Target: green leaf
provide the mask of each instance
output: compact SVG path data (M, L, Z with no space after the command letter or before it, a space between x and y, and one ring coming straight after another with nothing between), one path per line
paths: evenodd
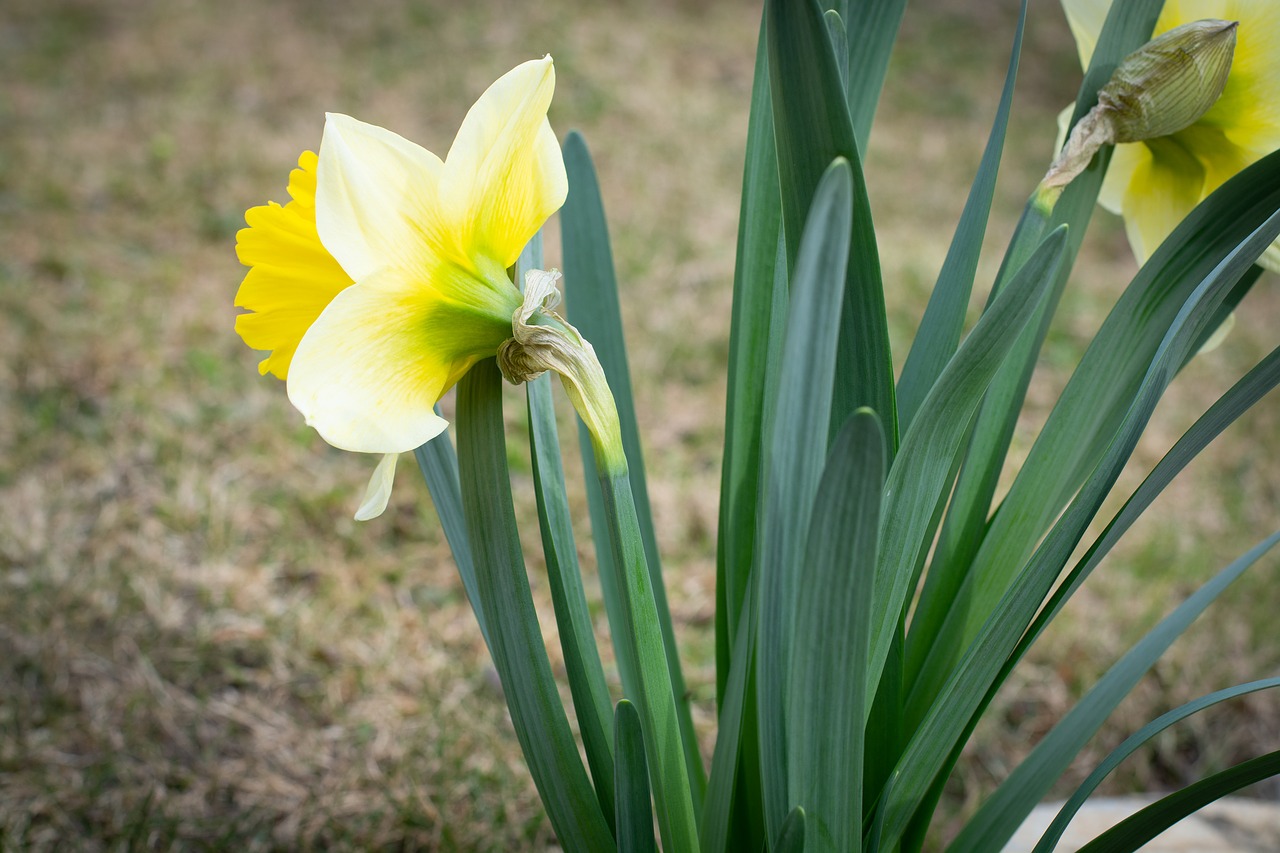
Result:
M751 735L754 731L750 718L753 712L750 684L755 665L756 629L756 594L753 586L748 590L731 657L732 662L724 693L706 798L700 824L700 849L705 853L729 853L752 841L732 838L736 786L740 779L741 764L744 754L750 752Z
M1280 687L1280 678L1269 678L1238 685L1203 696L1166 713L1139 729L1112 752L1078 788L1062 807L1036 846L1032 853L1051 853L1072 818L1106 776L1129 756L1161 732L1191 715L1225 701L1265 689Z
M959 736L970 728L973 715L1043 602L1085 530L1113 486L1165 388L1232 287L1280 231L1280 213L1275 214L1230 253L1197 288L1172 324L1107 453L981 628L976 640L967 648L959 665L951 669L942 689L926 707L927 712L900 761L886 793L885 807L877 819L883 823L883 838L894 844L930 785L956 747Z
M781 212L767 61L762 20L749 118L738 234L729 345L724 449L721 470L719 530L717 548L717 597L716 614L718 707L723 703L730 664L730 646L738 632L738 619L748 593L758 506L761 450L765 417L767 376L777 371L768 361L780 353L780 346L771 340L771 329L780 305L785 318L786 290L786 265L781 252Z
M560 842L568 851L599 851L613 848L613 838L582 763L551 670L528 583L512 503L501 404L501 376L492 358L479 363L459 382L457 419L462 503L475 564L479 598L491 631L491 654L502 683L516 733L535 783Z
M775 843L772 848L775 853L804 853L806 846L806 816L805 811L802 807L798 806L791 810L784 821Z
M611 702L583 586L570 516L549 374L526 383L532 471L543 549L566 671L581 737L602 811L611 828L614 824L613 747L610 730ZM515 280L523 286L526 271L544 268L541 231L528 244L517 262Z
M1027 0L1023 0L1002 95L985 150L955 233L896 386L900 429L906 431L924 399L958 346L989 216L1006 133L1026 22Z
M653 823L648 776L640 718L633 705L625 699L618 702L614 719L614 740L617 746L616 778L618 829L618 853L654 853L656 846L653 834Z
M907 646L907 680L913 690L926 654L957 654L961 647L957 638L937 635L949 610L968 607L969 589L963 584L985 535L988 513L1033 369L1092 213L1112 151L1108 146L1097 155L1089 169L1068 186L1047 219L1033 194L1018 224L991 293L993 301L1048 230L1060 224L1068 224L1069 234L1066 262L1046 302L1012 350L1010 358L994 378L974 424L972 436L916 614ZM1098 89L1107 82L1119 61L1149 38L1164 0L1136 0L1127 4L1113 3L1077 98L1073 123L1096 103Z
M956 601L931 640L922 635L915 651L920 661L910 703L917 708L926 707L963 645L970 640L1038 541L1109 447L1172 323L1196 288L1232 253L1232 286L1245 274L1252 260L1233 251L1280 206L1280 152L1263 159L1229 181L1189 215L1143 267L1101 327L1046 422L1014 484L982 540Z
M1280 751L1275 751L1215 774L1162 799L1131 816L1079 849L1078 853L1131 853L1181 820L1212 802L1249 785L1280 774Z
M637 515L670 674L677 701L677 711L695 803L700 803L705 786L705 774L697 748L685 682L682 675L656 543L628 367L616 281L604 209L591 158L583 138L575 132L567 136L563 148L570 193L560 213L568 318L595 348L616 403ZM596 485L594 456L585 426L580 425L579 434L593 529L597 532L596 551L611 629L615 631L620 617L617 592L605 579L610 554L599 531L606 529L600 492Z
M487 647L493 648L479 598L474 561L468 539L463 511L456 453L447 431L414 450L415 458L426 483L447 541Z
M891 459L898 445L892 362L877 245L861 162L823 11L816 0L769 0L767 7L767 35L784 229L789 269L795 270L801 237L817 187L830 163L839 156L850 162L853 178L853 211L844 298L841 307L839 346L829 433L831 437L858 406L868 406L882 419Z
M819 486L798 585L795 640L792 651L787 729L791 805L805 807L808 848L813 852L858 853L862 835L862 776L864 760L864 722L870 700L864 679L849 676L858 672L869 647L872 593L885 457L884 440L877 417L867 409L859 409L837 436Z
M949 853L979 853L1004 845L1114 710L1165 651L1223 591L1280 540L1277 533L1231 564L1163 619L1122 657L1042 740L1030 754L986 801L949 848Z
M866 674L874 690L909 596L915 586L940 503L946 499L954 463L984 390L1057 274L1065 250L1066 228L1061 228L1051 234L1026 263L1003 294L982 317L931 390L903 442L901 452L891 468L886 485L873 611L876 620Z
M610 570L619 572L614 584L620 593L625 622L618 626L613 639L623 675L624 692L635 704L641 719L659 826L666 850L697 850L698 820L686 763L689 746L683 742L677 715L677 703L671 682L651 582L646 567L637 514L626 472L599 478L612 554Z
M566 672L584 748L602 810L608 823L613 824L614 790L613 746L609 726L610 698L582 582L565 489L549 374L527 383L532 470L544 555Z
M890 57L907 4L907 0L841 0L837 5L849 35L846 41L847 56L842 63L849 83L847 97L849 111L859 150L866 150L876 108L882 91Z
M1079 586L1141 514L1188 463L1211 441L1280 382L1280 348L1277 348L1210 408L1165 456L1129 499L1050 597L1003 666L957 742L964 743L1010 673ZM960 753L960 745L956 745L935 779L930 796L925 798L917 813L921 823L926 823L949 773Z
M839 318L836 308L842 298L848 254L853 181L848 162L837 159L827 171L816 194L800 248L800 256L795 273L782 362L782 377L766 464L764 506L756 549L755 581L760 584L760 616L757 661L757 680L766 825L771 835L776 835L787 812L787 771L785 735L786 671L790 661L797 568L825 460Z

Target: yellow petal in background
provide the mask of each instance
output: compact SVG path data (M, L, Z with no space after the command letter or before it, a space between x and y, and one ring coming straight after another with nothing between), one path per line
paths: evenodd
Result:
M467 255L487 257L503 268L510 267L539 228L562 205L567 193L567 182L561 150L546 118L555 83L554 68L550 57L521 64L491 85L469 110L447 156L440 184L441 204Z
M332 299L353 282L321 243L316 229L315 210L317 155L307 150L299 157L298 166L290 175L289 191L292 201L283 206L274 203L250 209L246 214L247 227L237 234L237 254L242 263L251 267L235 297L235 305L253 312L236 317L235 329L250 348L272 351L260 364L259 370L286 380L293 355L303 335Z
M1061 0L1069 26L1076 41L1082 67L1087 69L1111 5L1111 0Z
M1203 167L1190 153L1171 138L1160 138L1133 147L1145 150L1146 155L1134 170L1124 197L1123 215L1129 240L1140 263L1144 263L1163 241L1202 198L1205 176Z

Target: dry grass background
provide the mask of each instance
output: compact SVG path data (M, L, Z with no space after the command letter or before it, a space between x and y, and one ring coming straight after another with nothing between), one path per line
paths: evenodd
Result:
M7 0L0 12L0 606L0 846L6 849L544 849L553 843L424 489L406 464L388 514L369 525L351 521L371 460L329 449L309 432L231 330L239 268L232 247L245 207L283 197L286 175L301 148L317 146L325 109L353 113L443 152L468 103L515 62L551 51L558 65L555 129L581 128L593 147L610 213L659 532L679 632L707 750L713 736L712 561L737 192L758 13L756 0L587 3L289 0ZM1274 529L1280 516L1279 409L1273 394L1187 472L1084 590L980 730L951 786L947 815L971 808L1125 646L1212 571ZM917 0L908 15L868 159L897 352L901 359L957 217L997 99L1016 3ZM1090 758L1163 709L1213 688L1277 672L1275 559L1260 565L1157 668L1100 738ZM1036 4L981 289L1053 142L1055 113L1079 83L1072 45L1055 3ZM1173 786L1233 759L1276 747L1277 700L1258 695L1171 732L1117 777L1116 788ZM1117 222L1100 214L1048 345L1016 456L1133 268ZM1169 395L1127 481L1131 486L1222 389L1274 344L1280 304L1271 275L1261 281L1227 346L1193 363ZM537 559L530 570L555 658L554 628ZM518 489L532 518L520 447L512 448Z

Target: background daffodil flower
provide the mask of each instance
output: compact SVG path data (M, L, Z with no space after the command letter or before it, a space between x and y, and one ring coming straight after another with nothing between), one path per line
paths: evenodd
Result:
M448 423L434 412L435 403L480 359L493 356L512 332L512 319L523 299L507 273L529 240L566 199L567 180L560 148L546 116L554 88L554 69L550 56L521 64L492 84L469 110L445 159L387 130L340 114L328 114L318 157L306 152L290 179L291 203L252 208L238 237L239 259L251 266L235 302L253 313L238 317L236 329L250 346L273 350L259 368L287 380L288 398L328 443L345 450L392 455L414 449L442 432ZM394 455L379 465L357 518L375 517L385 506L394 470Z
M1275 0L1167 0L1153 32L1157 36L1185 23L1207 18L1238 21L1237 41L1231 70L1220 99L1197 121L1182 131L1147 141L1116 146L1098 201L1107 209L1124 217L1127 235L1139 262L1143 264L1183 218L1201 201L1239 171L1280 147L1280 3ZM1088 66L1112 0L1061 0L1084 66ZM1265 252L1258 263L1280 272L1280 240Z

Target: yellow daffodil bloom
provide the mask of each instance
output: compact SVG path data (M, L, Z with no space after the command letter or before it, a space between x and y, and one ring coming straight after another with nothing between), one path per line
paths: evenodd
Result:
M251 267L234 303L251 312L237 317L236 330L250 347L272 351L259 368L287 381L288 398L329 444L350 451L384 454L357 518L374 517L386 506L397 453L414 449L442 432L448 424L433 411L437 402L478 360L493 356L513 334L513 319L524 301L508 273L529 240L566 199L567 180L560 148L546 117L554 87L554 68L550 56L515 67L492 85L469 110L445 159L387 130L338 114L328 114L318 155L304 152L289 182L290 203L250 209L236 246L241 261Z
M1201 201L1239 171L1280 147L1280 3L1275 0L1166 0L1154 31L1157 36L1181 25L1208 18L1238 21L1234 59L1222 95L1201 118L1183 130L1147 141L1116 146L1099 199L1102 206L1124 217L1128 239L1140 263L1145 262L1182 219ZM1087 67L1113 0L1062 0L1083 66ZM1266 251L1258 263L1280 272L1280 240Z

